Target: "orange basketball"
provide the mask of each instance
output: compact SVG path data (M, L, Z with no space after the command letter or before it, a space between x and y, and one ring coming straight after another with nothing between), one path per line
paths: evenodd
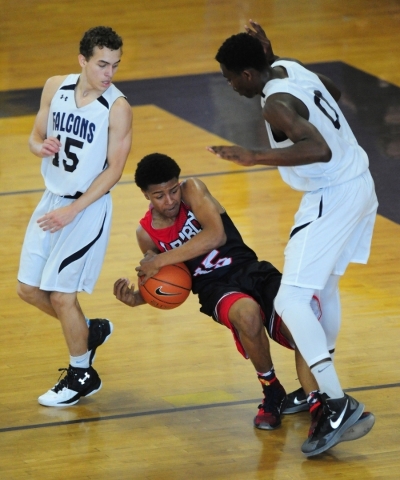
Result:
M190 293L192 284L192 279L189 270L184 263L180 263L173 265L169 265L161 268L155 276L148 279L144 285L139 285L139 291L144 300L150 305L156 308L163 309L172 309L181 305L188 297Z

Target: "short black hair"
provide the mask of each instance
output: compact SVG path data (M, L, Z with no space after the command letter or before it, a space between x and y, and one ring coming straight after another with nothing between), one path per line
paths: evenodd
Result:
M267 59L261 43L259 40L246 33L240 33L227 38L219 49L215 58L219 63L224 65L226 69L237 74L241 74L245 69L252 68L260 72L262 72L268 65Z
M102 26L98 26L92 28L85 32L80 42L80 53L88 60L93 56L94 50L96 46L101 49L105 47L111 50L115 50L122 49L123 42L121 37L110 27Z
M135 183L141 190L146 191L150 185L156 185L167 182L175 178L178 180L181 170L177 162L167 155L159 153L152 153L142 158L138 164L135 174Z

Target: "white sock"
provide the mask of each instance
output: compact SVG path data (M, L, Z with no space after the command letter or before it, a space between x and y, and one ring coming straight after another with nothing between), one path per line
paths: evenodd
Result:
M79 368L89 368L89 361L90 353L88 350L86 353L80 356L70 356L70 364L72 367Z
M342 398L344 394L335 371L332 361L326 361L319 364L311 368L311 371L315 377L319 387L320 393L325 393L331 398Z

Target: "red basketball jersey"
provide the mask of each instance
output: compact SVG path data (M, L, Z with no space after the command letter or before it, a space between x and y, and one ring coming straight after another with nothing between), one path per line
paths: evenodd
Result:
M238 267L252 261L256 261L257 257L254 251L247 246L243 241L241 235L226 212L221 217L227 237L226 244L208 253L185 262L191 273L193 280L192 289L194 293L198 292L204 282L208 283L213 280L221 277L233 271ZM154 229L152 226L152 219L151 206L144 216L140 221L141 225L149 235L160 251L161 252L176 248L189 240L202 230L201 225L187 205L182 202L177 218L172 226L160 229Z

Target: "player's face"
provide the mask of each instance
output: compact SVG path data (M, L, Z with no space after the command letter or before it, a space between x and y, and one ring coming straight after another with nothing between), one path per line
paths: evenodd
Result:
M104 91L108 89L112 82L113 76L115 75L121 59L121 49L115 50L111 50L106 47L101 48L95 47L93 52L93 56L87 61L82 55L79 56L80 63L86 75L88 83L95 89L100 91Z
M222 64L220 64L222 74L229 84L239 95L244 96L248 98L252 98L258 94L253 84L251 77L247 71L244 71L239 74L233 72L229 70Z
M158 213L167 218L174 218L178 215L181 201L181 190L179 180L175 178L167 182L159 184L151 185L148 188L144 193L146 198L151 202L154 208Z

